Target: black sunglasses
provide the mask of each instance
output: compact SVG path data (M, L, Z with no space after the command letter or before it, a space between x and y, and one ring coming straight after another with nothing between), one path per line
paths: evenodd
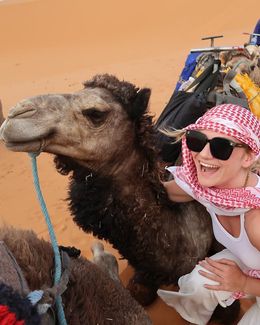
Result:
M237 143L228 139L220 137L215 137L211 139L208 139L206 135L198 131L194 130L188 130L186 133L186 143L188 148L192 151L196 152L200 152L203 150L207 143L209 143L210 147L211 155L216 158L222 160L228 160L230 157L235 147L247 147L247 145L239 143Z

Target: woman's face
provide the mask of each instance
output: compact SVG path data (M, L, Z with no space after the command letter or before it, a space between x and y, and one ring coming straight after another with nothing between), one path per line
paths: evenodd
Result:
M210 150L209 144L208 142L201 152L195 152L191 151L192 156L196 167L197 172L198 180L201 185L205 187L230 188L244 187L245 178L247 171L248 165L246 162L249 155L247 148L235 147L232 153L228 160L220 160L213 157ZM233 141L237 143L241 143L237 139L213 131L205 130L199 130L206 135L209 140L215 137L222 137Z

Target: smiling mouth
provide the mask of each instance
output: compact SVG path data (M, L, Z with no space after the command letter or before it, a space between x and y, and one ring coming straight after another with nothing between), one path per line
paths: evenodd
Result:
M208 164L200 161L199 163L200 165L200 170L203 172L216 172L219 168L219 166L211 164Z

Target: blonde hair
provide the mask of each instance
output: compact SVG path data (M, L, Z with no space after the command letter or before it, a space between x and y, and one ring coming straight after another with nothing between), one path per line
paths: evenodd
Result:
M186 131L185 129L178 129L180 130L174 129L159 129L159 131L165 135L170 138L174 138L173 139L172 143L176 143L180 141L183 137L185 135Z

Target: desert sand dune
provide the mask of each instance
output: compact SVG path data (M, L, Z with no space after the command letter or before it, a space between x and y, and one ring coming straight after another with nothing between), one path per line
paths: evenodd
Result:
M216 45L241 45L248 40L242 33L252 31L258 18L259 1L253 0L245 1L239 0L235 3L221 0L213 4L205 0L177 2L171 0L155 1L130 1L42 0L28 1L15 0L11 1L0 1L0 31L1 49L0 72L0 96L6 116L10 107L23 98L44 93L69 92L81 89L81 82L98 73L112 73L139 86L152 88L150 111L157 116L164 107L171 94L190 48L204 47L210 45L200 40L203 36L223 34L225 37L216 41ZM32 228L41 236L48 238L46 227L34 191L29 157L25 154L8 152L0 143L0 223L10 224L24 228ZM59 243L65 245L76 245L86 257L90 256L90 246L94 237L85 234L72 222L65 201L66 197L67 179L55 172L51 156L42 153L38 159L41 185L56 232ZM155 325L185 324L177 314L158 299L155 304L147 309ZM125 283L131 272L126 261L120 259L120 274ZM107 248L119 256L107 243Z

